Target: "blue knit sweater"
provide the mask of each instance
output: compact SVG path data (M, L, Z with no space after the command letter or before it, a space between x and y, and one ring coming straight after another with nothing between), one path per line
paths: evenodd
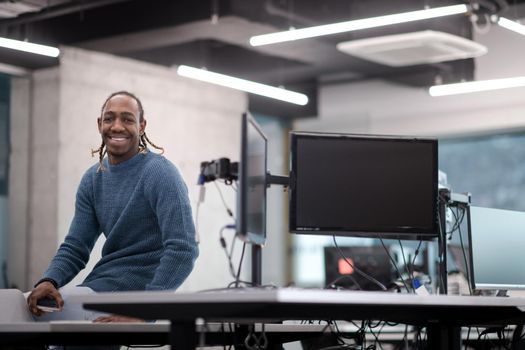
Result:
M69 232L43 277L53 279L60 287L66 284L85 267L94 244L101 232L107 237L103 248L101 258L82 284L98 292L106 291L156 290L177 289L191 272L198 252L186 186L175 166L164 157L150 152L138 154L124 162L112 166L104 159L105 170L97 172L98 164L93 166L84 174L77 192L74 217Z

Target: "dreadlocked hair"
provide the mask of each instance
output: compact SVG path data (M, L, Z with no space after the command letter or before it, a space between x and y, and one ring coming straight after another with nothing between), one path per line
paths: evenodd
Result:
M141 123L144 119L144 110L141 102L139 98L132 93L123 90L115 92L109 95L103 104L101 110L101 116L109 100L115 96L120 95L124 95L130 97L136 101L138 106L139 114L139 120ZM147 153L148 144L154 148L160 151L160 155L164 153L164 148L156 145L148 137L144 131L139 138L139 153L143 154ZM106 146L103 140L101 144L98 149L91 149L91 154L93 158L98 152L99 158L99 166L96 172L106 170L103 164L104 157L107 153Z

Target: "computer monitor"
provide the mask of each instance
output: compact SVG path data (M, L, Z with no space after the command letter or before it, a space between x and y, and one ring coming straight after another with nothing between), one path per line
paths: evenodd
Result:
M438 191L438 174L437 139L360 135L293 132L291 136L290 209L290 231L294 233L413 239L432 239L438 235L437 205Z
M518 289L525 289L525 212L471 206L468 214L469 230L469 241L471 265L471 282L474 289L497 289L501 290Z
M393 282L394 276L392 264L387 253L382 246L354 246L350 247L341 247L341 252L335 247L324 247L325 269L325 286L332 285L348 289L359 290L381 290L378 284L372 282L361 274L357 273L355 269L359 269L363 273L374 278L387 287Z
M267 139L260 127L252 116L248 113L244 113L242 117L241 130L241 155L239 164L237 206L236 230L239 237L246 242L259 245L264 245L266 238L266 185L267 163Z

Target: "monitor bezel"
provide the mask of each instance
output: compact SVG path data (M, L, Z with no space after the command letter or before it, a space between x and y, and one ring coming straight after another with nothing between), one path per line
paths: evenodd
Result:
M422 240L433 240L439 236L438 195L438 142L437 138L385 135L351 134L337 133L292 131L290 135L290 179L289 202L289 231L294 234L331 235L355 237L363 237L393 239ZM295 155L297 151L297 141L301 138L340 139L383 140L405 142L422 142L432 144L432 153L434 168L432 172L433 194L433 218L431 227L422 228L416 227L383 229L369 228L371 229L337 228L316 227L311 229L305 228L298 228L296 222L296 211L297 207L296 188L295 189L296 182L297 160Z
M265 173L267 173L268 153L268 141L266 136L253 116L248 111L242 114L241 131L241 150L240 155L238 181L239 185L238 190L237 216L236 233L239 238L245 242L257 245L264 245L266 241L266 231L267 227L266 223L267 207L267 186L265 186L263 198L263 214L264 218L263 223L263 233L248 232L248 229L246 205L247 201L248 186L245 178L247 173L247 161L248 155L247 151L248 137L248 123L254 128L264 141L265 147L264 153Z

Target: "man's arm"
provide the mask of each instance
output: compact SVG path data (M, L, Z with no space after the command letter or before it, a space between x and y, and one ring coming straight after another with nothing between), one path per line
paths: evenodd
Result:
M180 174L173 164L161 157L162 162L156 162L155 167L145 189L145 193L157 217L165 250L151 282L146 286L146 290L155 290L174 289L178 288L190 273L193 268L194 262L198 255L198 248L195 239L195 231L187 188Z
M44 279L51 279L56 283L56 287L59 288L63 286L73 279L85 266L89 259L90 253L100 233L99 224L95 212L93 204L92 181L92 177L89 170L82 179L77 192L75 206L75 214L68 233L64 241L59 248L55 256L43 276Z

